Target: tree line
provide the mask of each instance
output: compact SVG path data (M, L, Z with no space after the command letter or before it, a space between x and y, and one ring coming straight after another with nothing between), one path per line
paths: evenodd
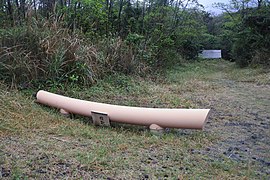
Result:
M269 0L231 0L229 4L217 3L217 7L223 10L223 14L215 15L205 11L203 6L196 0L0 0L0 41L1 45L0 54L2 61L0 69L7 70L15 59L9 51L18 49L26 54L18 53L19 58L30 59L46 59L48 68L56 74L56 66L52 68L50 64L58 65L59 69L68 63L58 63L61 61L74 62L70 59L76 59L85 52L80 49L79 45L86 48L87 44L91 50L92 55L87 54L89 60L93 61L88 71L95 71L97 64L101 63L105 66L109 66L110 71L118 71L126 73L139 72L149 68L160 69L173 66L184 60L192 61L196 60L201 50L206 49L222 49L224 58L236 62L243 67L252 64L269 66L270 28L270 5ZM65 68L74 73L74 69L80 69L81 65L73 65ZM65 75L74 80L79 75L73 76L66 72ZM68 51L61 55L62 50ZM38 63L36 61L33 66L36 67ZM44 63L39 69L44 68Z

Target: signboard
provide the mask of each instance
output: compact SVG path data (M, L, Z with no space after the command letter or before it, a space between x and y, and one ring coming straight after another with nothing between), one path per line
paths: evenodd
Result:
M218 59L222 58L221 51L222 50L203 50L201 54L200 53L200 57L204 58L205 59Z

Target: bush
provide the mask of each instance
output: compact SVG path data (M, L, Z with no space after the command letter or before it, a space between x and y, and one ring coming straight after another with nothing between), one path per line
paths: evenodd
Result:
M93 82L94 74L91 68L91 61L96 61L96 58L93 53L86 52L92 47L85 46L81 40L77 37L69 34L68 30L59 28L60 29L54 29L46 27L38 28L21 27L19 28L7 29L1 30L0 45L1 45L0 54L1 61L0 68L1 73L0 78L7 82L12 82L16 84L22 84L49 83L57 83L74 82L84 84L88 84Z
M237 64L242 67L247 66L251 64L255 65L256 64L265 66L269 68L269 64L270 46L270 19L269 8L265 6L265 8L255 11L243 18L243 22L241 24L239 33L236 36L236 40L233 47L233 54L235 58Z
M133 74L142 75L146 73L149 69L149 68L145 62L143 62L143 61L139 55L139 45L134 44L128 41L124 41L119 37L117 38L110 38L104 39L98 42L97 47L99 50L98 54L99 62L103 68L102 73L98 73L102 76L103 76L107 74L111 74L115 72L119 72L127 75L129 74Z
M250 39L251 35L250 37L249 34L250 32L246 30L247 31L245 31L238 33L237 38L233 46L232 51L234 59L235 57L235 62L241 67L245 67L249 65L252 57L253 52L252 45L252 39Z
M95 82L97 78L102 78L108 74L112 74L116 72L127 74L142 74L149 70L148 66L144 63L142 58L139 56L140 42L141 37L134 38L129 41L124 41L120 38L110 38L97 41L96 45L92 45L85 36L79 36L78 33L71 33L68 29L52 26L48 25L40 25L33 27L18 27L10 29L2 29L0 32L0 56L1 60L0 65L0 80L17 85L26 86L62 86L67 84L90 85Z
M253 57L251 61L251 65L253 66L257 66L258 65L263 67L264 68L269 70L270 64L270 51L268 49L264 48L261 49L256 51L254 56Z
M197 58L198 56L199 51L202 49L199 37L199 35L192 32L180 32L175 36L175 40L178 53L182 55L183 58L189 60L193 60Z

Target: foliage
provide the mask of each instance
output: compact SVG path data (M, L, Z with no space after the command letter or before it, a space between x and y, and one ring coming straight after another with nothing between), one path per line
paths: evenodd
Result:
M99 42L98 46L97 44L99 50L98 54L99 60L103 66L104 71L103 75L107 74L111 74L115 72L121 72L125 74L136 74L140 75L144 74L147 70L148 69L147 64L142 61L139 57L136 57L138 49L139 44L136 44L134 39L133 44L131 41L133 40L128 41L124 41L120 38L111 38L109 39L105 39Z
M107 0L100 1L96 0L70 1L33 1L33 5L27 1L2 0L0 5L1 33L1 72L0 77L6 81L22 84L26 82L32 84L41 82L55 86L62 85L68 82L86 84L94 82L96 78L101 78L108 74L118 72L126 74L136 74L141 75L154 69L162 70L180 62L181 58L193 59L197 56L201 46L200 32L205 26L200 19L201 9L196 1L153 1Z
M85 46L79 37L69 35L68 30L59 28L55 29L47 27L40 28L36 27L20 27L9 29L1 30L0 42L2 47L0 53L1 61L0 66L1 74L0 78L3 80L24 86L27 86L42 82L46 84L55 84L68 82L75 83L79 82L82 84L86 85L93 82L93 72L90 65L96 59L93 59L93 55L86 51L90 50L91 46Z
M269 63L270 47L270 15L269 13L270 7L264 7L266 8L256 10L252 9L249 14L244 16L241 23L241 27L236 36L235 45L233 51L237 63L241 66L246 66L252 63L261 64L269 67Z
M138 42L143 37L137 36L129 41L124 41L120 38L107 38L98 42L95 46L82 40L83 34L82 37L75 34L73 35L68 32L68 29L51 27L52 26L40 28L36 26L30 28L26 27L16 28L9 30L2 30L0 39L1 47L0 55L1 59L0 66L1 73L0 76L1 80L14 83L26 88L38 85L55 87L64 85L67 83L85 85L89 85L95 82L96 78L102 78L106 75L116 72L121 72L125 74L144 74L148 69L145 63L134 57L140 47Z
M212 17L206 16L206 21L210 27L215 27L214 29L212 28L208 29L208 32L216 38L216 43L217 41L219 46L213 45L209 47L219 47L224 53L224 58L236 61L237 64L242 67L245 67L252 64L256 66L261 65L269 68L269 54L270 50L269 47L270 31L269 27L270 23L270 15L269 13L270 9L270 5L268 1L261 0L255 2L250 0L246 1L242 0L234 0L227 4L220 3L216 5L226 12L221 15L216 17ZM219 23L215 22L219 19Z
M255 65L259 64L269 66L269 3L265 1L258 1L257 7L249 1L239 0L233 0L229 5L219 4L226 12L216 17L204 11L202 7L196 0L190 1L145 0L141 1L119 0L45 1L3 0L0 4L1 35L0 39L1 43L0 50L1 59L0 66L1 71L0 78L10 82L22 84L26 82L34 83L43 81L55 85L69 83L90 84L97 79L113 73L136 74L141 75L154 70L163 70L171 67L185 59L189 61L195 60L202 49L222 49L224 58L235 60L240 66Z

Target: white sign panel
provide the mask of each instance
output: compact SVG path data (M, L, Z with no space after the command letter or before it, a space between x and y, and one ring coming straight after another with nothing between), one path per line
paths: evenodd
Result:
M222 58L221 51L222 50L203 50L200 56L205 59L217 59Z

